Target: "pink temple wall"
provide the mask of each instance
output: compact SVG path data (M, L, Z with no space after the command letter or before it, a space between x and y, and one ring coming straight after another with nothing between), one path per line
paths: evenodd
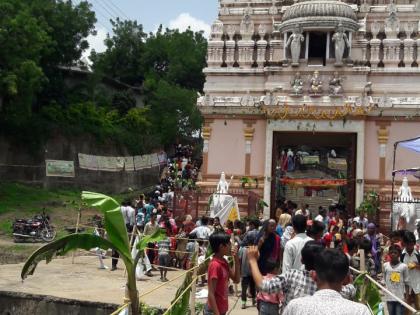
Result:
M255 129L254 138L252 142L251 153L251 162L250 175L262 176L264 175L265 165L266 140L266 120L258 120L254 127Z
M386 152L385 175L387 180L391 179L393 152L393 146L396 141L404 140L416 137L420 135L420 122L410 122L392 122L388 128L389 132L389 138L386 147ZM374 121L368 121L365 125L365 163L364 167L365 175L365 179L379 179L379 145L377 135L377 131L379 128ZM403 148L399 147L397 151L396 160L396 169L400 169L414 167L420 167L420 154L408 150Z
M379 144L377 138L377 131L378 127L374 121L367 121L365 124L365 147L364 170L364 175L365 179L375 179L373 180L379 179Z
M420 122L393 122L389 129L389 138L386 150L386 178L391 179L393 152L393 146L396 141L404 140L420 136ZM408 150L399 146L397 150L395 168L399 169L415 167L420 167L420 154L410 150Z
M207 174L220 174L221 172L225 172L227 176L234 175L243 175L245 172L245 143L244 132L243 130L245 126L242 120L226 120L226 126L223 119L215 119L211 126L212 130L209 142L208 163Z

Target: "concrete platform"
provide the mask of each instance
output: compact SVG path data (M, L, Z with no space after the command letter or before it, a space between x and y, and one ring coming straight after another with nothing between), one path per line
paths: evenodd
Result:
M45 295L69 299L95 302L123 304L125 281L123 265L119 264L120 269L112 272L108 270L98 270L98 259L93 256L77 256L73 265L71 257L55 259L47 265L43 261L39 264L33 276L29 276L24 282L21 281L20 274L23 264L2 265L0 269L0 291L6 291ZM148 295L141 298L142 301L149 305L165 308L169 306L172 299L174 298L176 291L183 281L182 277L174 281ZM159 281L159 272L154 272L155 276L137 282L139 292L140 296L144 293L163 283ZM257 314L256 307L249 307L244 310L240 309L241 304L237 297L231 296L228 300L232 308L237 300L236 307L232 310L231 315L242 314ZM181 273L180 271L170 271L167 278L172 279ZM105 259L105 265L111 266L111 259ZM203 303L207 300L196 300Z

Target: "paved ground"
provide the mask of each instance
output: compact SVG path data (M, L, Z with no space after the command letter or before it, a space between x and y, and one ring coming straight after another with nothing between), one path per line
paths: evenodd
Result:
M98 258L91 256L80 256L75 258L74 265L71 258L62 258L54 259L50 264L46 265L44 261L39 264L33 276L29 276L24 282L21 281L20 274L23 264L2 265L0 269L0 290L4 290L56 296L65 298L122 304L124 293L125 278L123 268L113 272L106 270L98 270ZM155 306L168 307L175 294L176 290L182 282L183 278L174 281L146 296L140 299L148 304ZM159 280L158 272L154 272L155 276L146 280L141 280L137 282L140 295L152 289L161 284ZM240 309L240 302L239 300L230 315L246 314L257 314L256 308L250 306L245 310ZM180 271L172 271L168 273L168 278L172 279L179 275ZM231 308L238 299L233 296L229 298ZM110 259L106 259L105 264L109 266L111 263ZM206 300L197 300L203 302Z

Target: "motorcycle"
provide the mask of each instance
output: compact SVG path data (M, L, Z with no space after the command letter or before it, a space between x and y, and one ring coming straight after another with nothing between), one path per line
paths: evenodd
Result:
M34 219L16 219L13 223L13 233L14 241L17 242L21 241L25 239L42 240L46 242L50 242L56 238L56 232L54 226L50 225L50 218L43 209L42 214L34 216Z

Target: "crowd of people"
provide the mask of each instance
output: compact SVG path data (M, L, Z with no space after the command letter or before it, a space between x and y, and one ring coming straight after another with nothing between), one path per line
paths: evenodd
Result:
M190 269L197 240L199 261L203 261L209 245L214 255L209 264L207 276L201 279L201 285L208 284L208 300L204 314L225 314L228 309L228 293L233 291L232 281L241 284L241 294L242 308L256 306L261 314L371 314L362 304L353 302L356 290L352 284L352 278L355 274L350 267L367 272L375 279L384 283L389 290L401 299L420 308L420 283L419 224L416 233L400 230L392 232L389 238L379 232L378 227L361 212L355 218L346 219L343 212L332 206L327 209L320 207L315 211L305 204L298 208L295 203L287 201L275 212L275 218L263 221L257 218L241 221L227 221L222 225L219 218L200 217L196 222L188 215L181 221L175 219L167 204L158 198L140 196L133 207L124 203L121 209L129 232L135 227L145 235L151 235L159 228L165 229L167 238L157 243L148 244L146 263L146 275L151 276L155 265L159 268L162 281L167 281L168 266ZM384 295L390 315L403 314L403 307L392 295ZM233 256L233 267L229 266L226 256ZM313 311L319 306L324 311L317 313ZM112 264L115 270L117 260ZM361 259L361 251L365 258Z

